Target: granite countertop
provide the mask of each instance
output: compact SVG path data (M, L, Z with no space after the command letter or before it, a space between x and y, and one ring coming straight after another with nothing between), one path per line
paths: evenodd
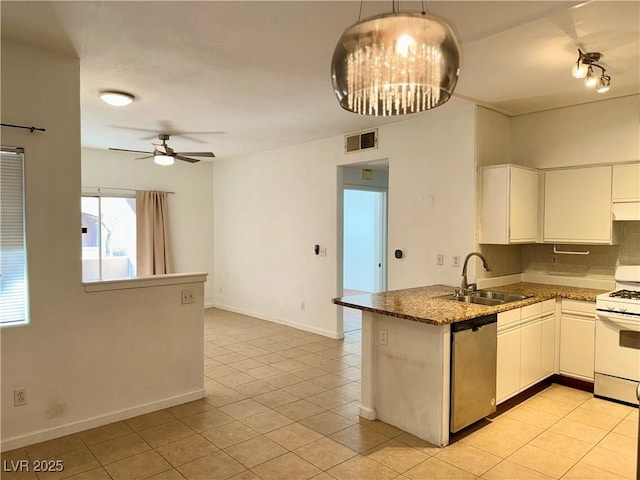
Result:
M487 290L532 296L523 300L494 306L471 304L436 298L445 295L452 294L456 287L443 285L436 285L369 294L356 295L333 299L333 303L339 305L414 321L436 325L443 325L501 312L559 297L569 299L595 302L597 296L606 290L521 282L487 289Z

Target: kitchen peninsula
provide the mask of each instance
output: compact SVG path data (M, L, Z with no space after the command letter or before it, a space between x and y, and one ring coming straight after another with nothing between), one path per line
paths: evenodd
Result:
M519 308L560 297L593 302L600 290L528 283L516 283L494 289L506 293L528 295L525 299L499 305L491 306L464 303L438 298L453 293L454 286L437 285L333 299L334 304L362 310L362 383L360 416L372 420L378 419L402 429L436 445L444 446L449 443L451 338L451 324Z

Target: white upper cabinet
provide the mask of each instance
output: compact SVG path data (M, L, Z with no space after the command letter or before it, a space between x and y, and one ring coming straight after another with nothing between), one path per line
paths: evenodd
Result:
M535 243L538 229L538 182L539 174L537 170L514 165L500 165L481 168L481 210L479 244L500 244Z
M595 167L575 168L545 171L544 221L543 236L545 242L585 244L613 244L612 229L611 200L612 196L612 166L607 166Z
M613 202L635 202L640 201L640 163L636 164L618 165L613 166L612 199Z
M617 220L621 221L626 220L640 220L640 163L635 164L617 165L613 165L612 196L612 204L613 220Z

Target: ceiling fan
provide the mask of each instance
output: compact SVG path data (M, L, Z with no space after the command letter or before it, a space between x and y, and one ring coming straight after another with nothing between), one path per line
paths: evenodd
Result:
M166 134L160 134L158 138L161 140L162 144L154 144L154 151L150 152L115 148L109 148L109 150L149 154L140 159L153 157L156 164L163 165L172 165L175 159L193 163L199 162L200 159L190 158L190 156L211 158L215 158L215 155L211 152L176 152L165 143L169 140L170 135Z

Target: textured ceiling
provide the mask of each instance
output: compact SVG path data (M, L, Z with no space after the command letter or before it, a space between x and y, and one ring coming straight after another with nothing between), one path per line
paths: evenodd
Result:
M341 33L357 20L360 2L273 1L197 2L4 2L0 2L2 40L30 44L80 58L81 72L82 146L97 148L114 147L147 150L158 133L205 132L170 139L175 150L213 150L220 159L365 129L404 118L380 119L355 115L340 108L332 90L329 71L332 52ZM456 96L510 115L521 114L639 93L640 3L635 1L545 2L426 1L429 11L446 17L455 25L463 47L463 63ZM571 77L570 70L577 57L577 48L604 53L603 64L612 77L611 91L601 96ZM137 100L128 107L119 109L103 104L97 94L106 88L132 92ZM391 11L391 2L363 2L363 17ZM402 11L420 11L420 2L400 2Z

